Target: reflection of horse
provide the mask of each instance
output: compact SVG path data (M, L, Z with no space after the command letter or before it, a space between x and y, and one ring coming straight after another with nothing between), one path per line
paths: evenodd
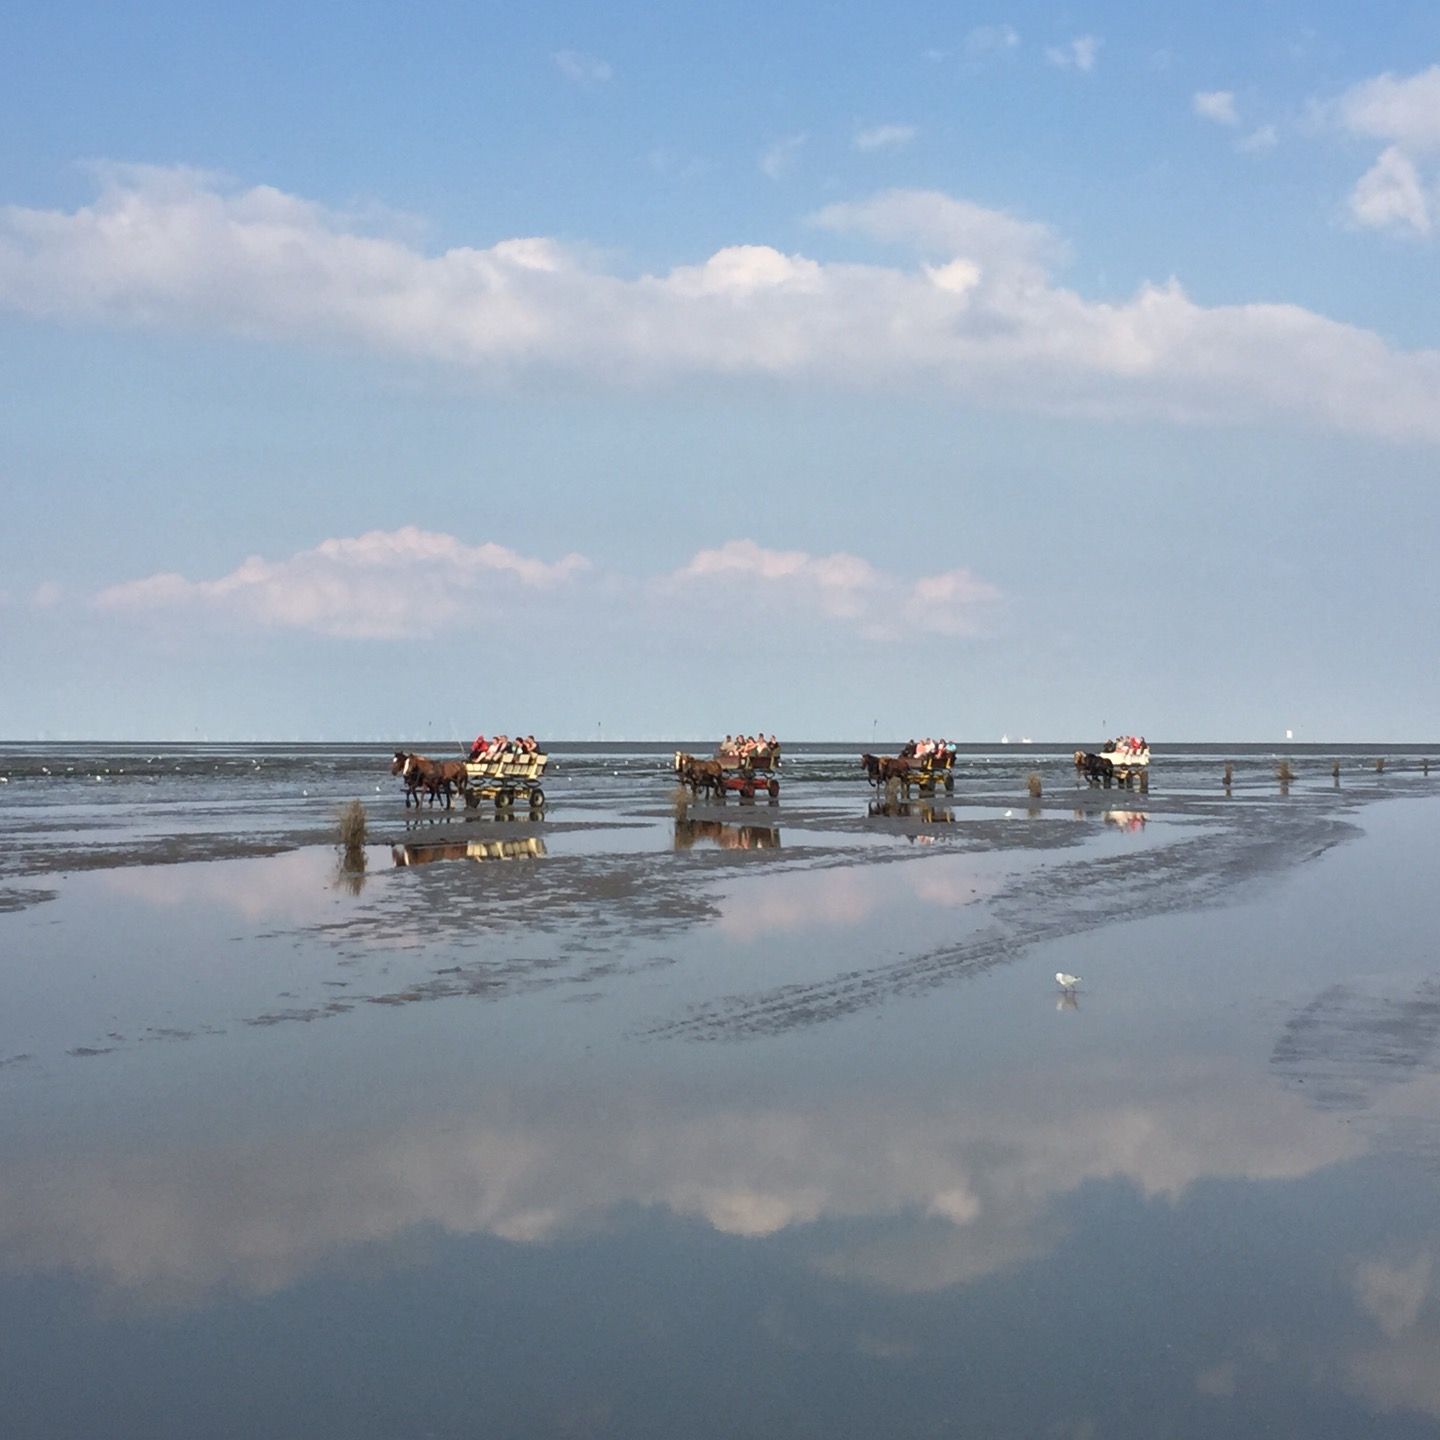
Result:
M737 825L715 820L676 819L675 824L674 848L678 850L692 848L697 842L712 841L720 848L749 850L779 848L781 841L779 828L750 825Z
M674 759L674 769L682 784L688 785L694 796L698 797L702 790L709 796L724 800L724 789L721 763L715 760L702 760L685 752L676 752Z
M955 824L955 813L947 807L927 803L913 804L908 801L894 802L871 801L868 812L871 817L902 818L916 818L927 824Z
M445 808L451 808L454 792L466 789L467 779L464 763L460 761L436 761L412 752L405 752L397 750L391 763L391 773L400 775L405 782L406 806L410 805L412 797L417 808L420 803L419 792L423 787L428 793L429 802L432 806L438 798L443 796Z

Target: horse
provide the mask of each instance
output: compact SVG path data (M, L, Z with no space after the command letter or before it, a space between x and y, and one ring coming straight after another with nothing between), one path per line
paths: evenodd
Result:
M417 809L419 805L419 790L423 787L428 793L429 803L433 806L437 798L443 796L446 810L451 808L456 790L464 792L469 782L463 761L435 761L411 752L397 752L391 768L394 774L396 762L400 764L399 773L406 783L406 801L407 807L413 794Z
M914 768L910 759L905 757L876 756L865 752L860 758L860 763L866 768L868 781L878 789L884 787L890 780L897 780L908 789Z
M419 793L423 783L419 774L408 768L409 762L412 758L411 752L396 749L390 767L390 774L403 778L405 790L405 803L407 810L413 800L417 810L420 804Z
M1074 753L1076 767L1090 783L1103 782L1107 788L1114 782L1114 763L1099 753L1078 751Z
M685 752L675 752L674 769L682 784L688 785L697 799L703 789L708 795L724 799L723 773L720 762L716 760L700 760Z

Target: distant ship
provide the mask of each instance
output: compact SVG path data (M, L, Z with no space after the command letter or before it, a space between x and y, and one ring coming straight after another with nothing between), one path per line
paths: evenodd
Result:
M1008 733L1002 735L1000 742L1003 745L1008 745L1010 742Z

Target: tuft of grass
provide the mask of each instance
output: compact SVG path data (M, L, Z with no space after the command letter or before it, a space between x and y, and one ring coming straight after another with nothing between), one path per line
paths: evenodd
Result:
M363 804L358 800L351 800L340 812L338 825L339 847L345 852L347 859L353 855L359 855L363 859L363 850L367 836L367 817Z
M1031 771L1027 777L1026 784L1028 793L1032 799L1039 799L1043 792L1042 780L1039 772Z
M1385 757L1378 757L1375 762L1375 769L1376 773L1383 773L1386 765Z
M1285 759L1280 762L1276 769L1276 778L1282 786L1287 786L1295 779L1295 772L1289 760Z
M1227 762L1224 769L1223 782L1224 786L1227 790L1232 787L1234 774L1234 766L1233 762Z
M677 784L671 791L671 805L673 813L677 819L686 819L692 798L691 791L684 785Z

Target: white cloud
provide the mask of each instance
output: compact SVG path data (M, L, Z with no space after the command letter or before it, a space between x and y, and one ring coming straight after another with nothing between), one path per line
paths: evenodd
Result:
M974 59L978 59L1004 53L1017 48L1020 43L1020 35L1014 27L1008 24L994 24L975 27L966 36L964 46L966 55Z
M1348 199L1349 214L1362 227L1426 236L1431 233L1432 222L1430 201L1414 161L1398 146L1390 146L1382 153L1368 172L1357 182Z
M1233 92L1225 91L1214 91L1210 92L1196 92L1192 98L1192 109L1197 116L1222 125L1234 127L1239 125L1239 118L1236 108Z
M1091 35L1076 36L1063 46L1048 47L1045 52L1046 60L1059 68L1072 69L1088 73L1095 67L1101 40Z
M574 553L550 564L492 543L469 547L452 536L407 527L393 532L370 532L357 537L331 539L279 562L252 556L231 573L215 580L193 580L166 572L108 588L95 597L96 606L107 611L182 613L204 610L266 628L296 629L345 638L401 638L459 618L467 612L493 614L518 587L531 591L563 585L589 568L589 563Z
M1048 227L936 192L894 191L820 211L817 225L919 248L924 263L892 265L822 262L760 244L728 246L701 262L625 278L547 237L522 237L430 255L401 238L368 233L346 216L267 186L238 190L195 171L107 170L96 202L71 212L8 207L0 211L0 308L33 318L215 332L461 365L489 380L531 370L568 371L599 383L670 384L678 377L746 376L853 387L906 385L987 405L1055 414L1225 424L1279 421L1363 434L1440 443L1440 353L1394 351L1373 333L1284 303L1198 306L1177 281L1142 285L1129 300L1094 302L1053 279L1066 247ZM1378 185L1357 203L1414 225L1421 214Z
M1243 153L1261 153L1274 149L1278 143L1279 137L1276 127L1270 123L1259 127L1236 142L1236 149Z
M758 162L760 170L771 179L779 179L791 169L808 140L808 135L802 132L781 138L766 148Z
M553 55L554 62L564 76L574 83L585 86L599 85L610 81L614 75L613 67L603 59L572 50L562 50Z
M855 135L853 144L856 150L867 153L881 150L902 148L913 142L919 132L914 125L891 123L860 130Z
M598 575L589 560L573 553L553 562L527 557L496 543L471 546L452 535L409 528L334 539L278 561L252 556L230 573L212 581L165 572L108 587L92 599L97 609L118 614L194 618L198 613L247 627L301 631L349 639L396 639L466 620L497 619L522 612L538 625L538 597L553 593L559 606L594 608L597 591L590 585L573 595L577 581ZM703 613L705 622L723 623L733 615L736 594L762 599L773 626L841 625L859 638L886 638L902 629L935 635L974 635L1000 595L992 584L961 568L913 579L881 571L860 557L842 553L825 556L766 549L748 538L697 552L683 567L660 577L607 575L603 601L616 624L654 620L656 597Z
M1440 179L1433 170L1440 157L1440 64L1404 78L1387 72L1351 87L1333 102L1316 108L1320 120L1330 122L1348 135L1387 142L1383 150L1347 198L1351 220L1362 227L1427 238L1433 229L1433 208Z
M974 634L980 629L985 612L1000 596L994 586L961 568L911 581L880 571L862 558L841 552L820 557L806 552L770 550L747 538L698 552L686 566L669 576L670 583L679 594L717 585L728 594L742 593L758 600L769 615L794 607L853 625L866 638L882 638L904 631L957 636Z
M1407 78L1386 73L1351 87L1336 102L1334 112L1341 127L1351 134L1399 144L1412 154L1420 155L1440 150L1440 64Z
M883 242L911 245L922 253L941 258L962 257L993 265L1056 265L1069 257L1067 247L1043 224L1027 221L934 191L889 190L860 202L842 202L829 205L811 217L813 224L832 231L858 233Z

